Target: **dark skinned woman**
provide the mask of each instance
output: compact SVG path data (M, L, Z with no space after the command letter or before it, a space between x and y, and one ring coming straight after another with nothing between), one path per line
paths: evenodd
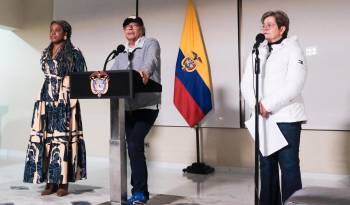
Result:
M31 127L31 132L26 154L24 176L24 182L31 183L39 183L46 182L45 190L40 194L45 195L56 193L57 196L64 196L68 194L68 183L81 179L86 179L86 154L83 136L79 102L75 99L70 99L69 75L73 72L86 71L86 64L82 53L72 45L71 40L72 29L69 23L61 20L51 22L49 36L51 41L48 47L44 50L40 61L42 70L44 74L44 81L38 97L35 102Z

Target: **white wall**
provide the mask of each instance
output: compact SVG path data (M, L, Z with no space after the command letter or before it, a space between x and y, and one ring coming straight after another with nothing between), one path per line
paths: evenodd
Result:
M121 23L126 16L134 14L135 6L133 1L113 1L109 0L99 1L81 1L55 0L55 18L65 18L71 22L75 31L73 39L77 46L83 50L90 70L94 70L100 66L111 49L115 48L117 44L124 41L121 31ZM350 139L349 132L303 131L301 150L302 167L303 171L345 174L350 173L349 162L346 156L350 152L347 148ZM167 1L163 4L156 0L140 1L139 15L144 18L147 30L147 35L157 37L165 47L162 51L163 73L172 76L177 52L167 48L175 48L178 44L182 30L183 17L186 1ZM228 129L204 128L203 135L204 158L207 163L217 166L253 167L253 151L252 140L245 129ZM220 1L196 1L198 13L201 23L210 61L213 65L218 66L224 61L235 57L229 54L215 50L221 46L225 49L227 45L232 46L230 40L223 40L227 38L236 38L234 33L227 32L227 28L235 28L235 18L229 19L232 23L220 20L221 11L227 16L230 9L234 14L235 4L230 1L222 0ZM148 156L151 161L170 163L188 164L195 161L195 136L193 130L185 127L179 127L155 126L147 139L149 145ZM107 147L109 132L109 121L108 102L83 100L82 103L84 128L88 146L92 143L96 145L88 150L88 154L102 156L107 156ZM163 85L168 89L172 89L172 82L170 77L168 82L163 80ZM170 109L163 109L164 114L172 116L174 111ZM172 103L171 95L164 100ZM315 162L318 157L325 160ZM259 17L256 23L259 31ZM218 70L213 76L221 74ZM232 79L233 83L237 83L237 79ZM221 56L214 55L217 51ZM245 15L249 16L249 9ZM94 120L97 115L99 120ZM317 149L317 154L312 153ZM237 69L232 66L232 70Z
M344 0L313 0L303 1L287 0L283 1L277 0L266 0L263 4L258 0L251 0L242 2L242 62L244 62L254 42L255 35L260 32L261 25L260 18L263 13L269 10L283 9L289 16L290 20L290 25L289 36L297 36L306 55L306 62L308 73L303 93L308 120L304 128L311 129L338 130L350 130L350 94L348 61L349 55L347 50L350 46L350 40L346 37L350 35L350 30L348 25L350 1ZM316 51L314 53L307 50Z
M104 0L100 1L90 0L54 0L54 19L66 19L72 26L73 31L72 36L72 41L74 45L80 48L86 60L89 71L98 70L102 69L105 59L110 52L117 47L117 45L124 42L124 38L122 32L122 23L125 17L135 14L135 1L111 0ZM88 155L101 156L107 156L108 152L108 145L110 133L110 123L109 100L80 100L81 104L84 134Z
M348 156L350 156L350 131L319 131L303 130L301 134L300 156L302 172L346 175L350 175L350 161ZM202 133L203 139L201 144L204 151L203 156L204 162L216 167L221 167L252 168L254 165L254 143L246 129L203 128ZM196 151L195 130L184 127L154 127L151 133L147 138L149 146L147 151L148 157L151 161L189 165L196 160Z
M219 3L208 0L195 1L197 9L210 66L213 88L214 108L208 115L202 125L206 127L239 127L239 120L238 55L237 39L238 33L236 9L236 0L220 0ZM111 0L96 1L92 0L54 0L54 18L64 18L71 22L73 27L73 40L77 46L81 48L87 60L88 70L94 70L101 69L105 59L109 52L119 44L125 42L122 31L122 22L127 16L135 15L136 7L135 1ZM162 96L162 109L156 122L157 125L174 126L186 126L186 123L173 104L173 92L175 68L187 5L187 0L149 0L140 2L139 15L144 19L147 36L157 38L161 46L162 69L161 73L163 89ZM212 29L219 23L225 25L219 29ZM90 106L85 109L92 110L94 109ZM84 102L84 106L92 102Z
M34 102L43 81L43 76L39 62L41 54L41 50L48 45L48 38L49 24L52 19L52 1L48 0L32 0L23 2L22 6L27 9L20 13L23 17L22 25L18 28L12 31L4 30L0 30L0 54L1 58L0 65L0 71L2 78L0 82L0 91L1 95L0 102L0 149L11 150L13 149L23 151L24 158L25 149L29 138L32 113ZM8 4L1 5L1 9L6 8Z
M40 53L34 49L27 43L21 39L14 33L12 31L0 30L0 54L3 58L0 62L0 72L3 73L0 83L0 92L2 96L0 100L1 116L1 125L2 125L0 141L0 145L6 145L10 147L15 143L23 144L23 142L27 140L29 136L32 105L39 83L37 77L40 73L39 66Z
M48 43L48 26L52 18L52 6L48 0L31 0L36 6L45 5L46 9L40 9L34 5L25 16L31 21L24 24L23 29L19 29L14 32L0 31L0 54L1 58L0 65L0 70L2 78L0 82L0 149L15 150L24 154L29 135L31 118L34 98L39 90L42 82L42 75L39 65L40 52ZM302 133L300 154L301 158L301 166L303 171L335 174L350 174L350 131L320 131L304 130ZM112 19L105 17L114 12L115 7L108 8L102 7L106 14L92 10L86 13L80 11L87 5L81 4L74 7L77 15L83 15L86 21L72 22L73 28L73 42L83 50L91 69L100 66L100 61L110 50L117 45L112 43L123 39L120 30L121 25L111 26L109 32L113 33L108 39L91 36L91 32L95 29L99 30L109 23L121 22L123 18L133 12L133 6L129 11L126 1L119 19ZM204 128L202 132L203 138L202 146L204 150L203 157L205 162L213 166L230 167L253 167L253 142L245 129ZM150 161L188 165L196 160L195 139L194 130L187 127L155 126L147 138L148 143L147 154ZM83 117L83 124L88 156L108 157L109 122L109 104L107 100L99 101L82 101ZM101 49L105 49L99 55L94 55L94 45L81 43L87 39L98 40ZM93 1L97 4L111 3L113 0L104 0L102 1ZM67 7L66 10L72 12L71 7ZM80 27L86 30L74 29Z
M238 49L237 44L238 40L237 9L237 0L221 0L217 1L207 0L194 1L197 12L210 67L213 92L213 110L206 117L201 126L206 127L214 127L239 128L239 88ZM148 0L146 1L140 1L139 15L145 20L146 25L147 35L155 37L159 40L162 52L162 83L163 87L162 98L162 107L156 123L157 125L172 126L188 126L173 104L173 96L175 72L175 68L184 22L186 9L188 0Z

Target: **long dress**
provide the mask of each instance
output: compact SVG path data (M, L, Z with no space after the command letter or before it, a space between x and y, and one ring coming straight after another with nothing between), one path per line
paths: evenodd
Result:
M69 76L68 62L64 56L63 51L58 52L56 59L51 59L50 46L45 49L41 58L41 64L45 77L39 98L35 101L31 127L31 132L26 154L24 176L24 182L31 183L40 183L44 182L58 184L64 184L81 179L86 179L86 154L85 145L83 137L80 107L78 100L74 99L70 99ZM86 67L85 61L82 54L78 49L74 48L73 53L74 68L72 72L84 71Z

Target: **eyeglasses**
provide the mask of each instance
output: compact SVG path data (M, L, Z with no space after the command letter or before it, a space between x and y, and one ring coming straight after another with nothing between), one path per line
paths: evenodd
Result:
M131 23L127 25L123 28L125 29L129 29L128 28L134 29L138 27L139 27L141 26L135 23L136 24L133 23Z
M272 24L268 23L269 24L262 24L261 28L263 29L267 28L265 29L270 29L275 26L276 26L276 24Z

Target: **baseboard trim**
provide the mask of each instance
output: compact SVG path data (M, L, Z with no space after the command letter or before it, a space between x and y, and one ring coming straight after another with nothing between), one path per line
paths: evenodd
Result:
M302 172L302 178L309 179L317 180L330 179L336 181L350 180L350 175L344 174L332 174L328 173L310 172ZM234 167L214 166L216 172L221 173L228 173L246 175L254 175L254 168ZM159 168L173 170L177 170L181 171L191 164L177 163L162 162L152 161L148 161L148 166L155 168ZM25 151L14 150L8 149L0 149L0 160L14 159L18 159L20 160L25 158ZM109 161L109 157L102 157L88 156L86 161L91 161L98 162L102 164L106 164L108 166Z

